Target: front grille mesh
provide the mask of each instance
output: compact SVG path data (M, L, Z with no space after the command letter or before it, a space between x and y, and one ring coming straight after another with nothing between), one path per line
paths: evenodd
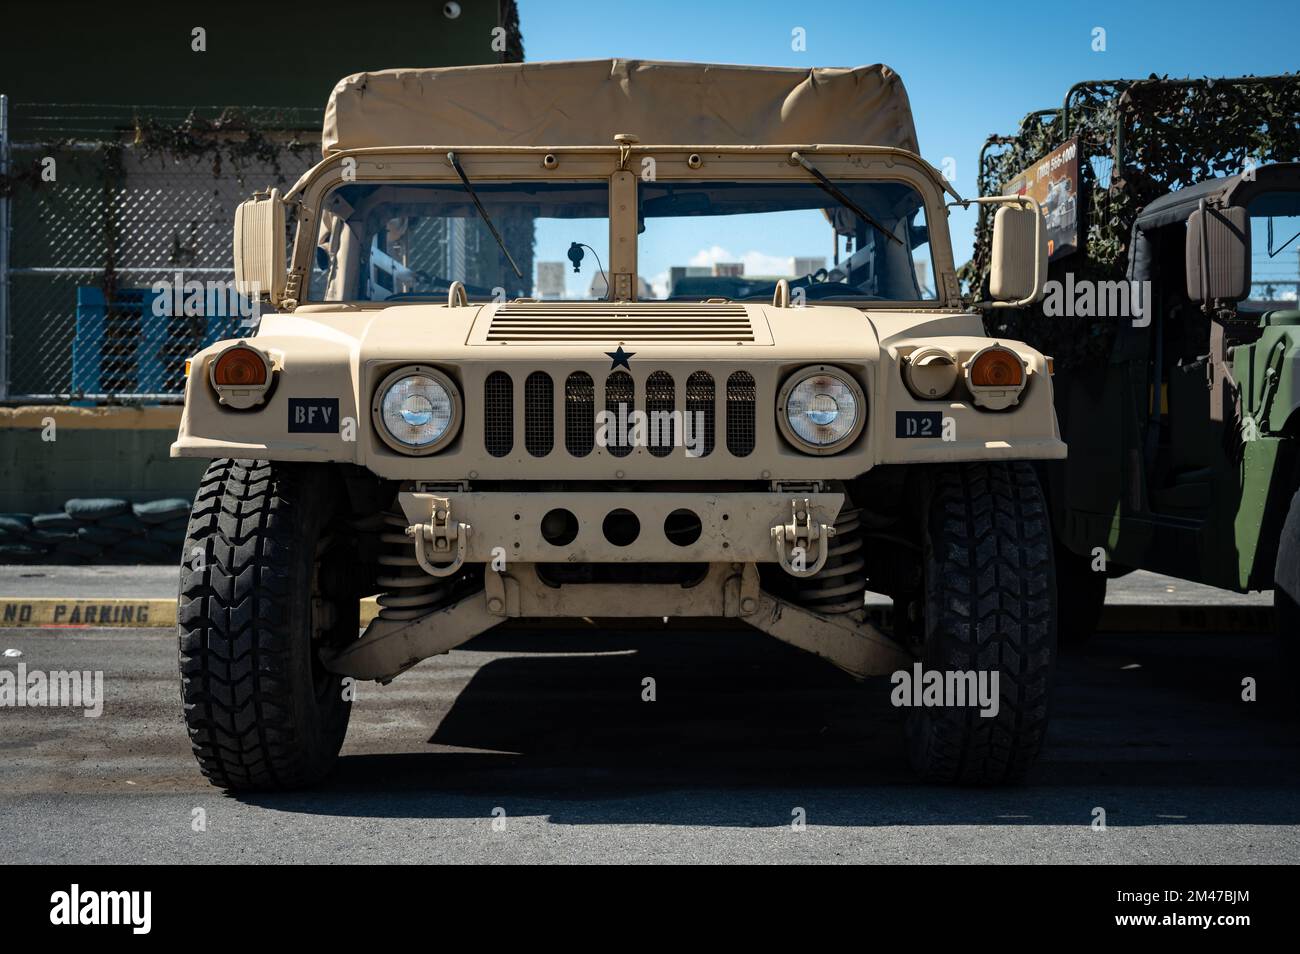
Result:
M573 372L565 381L565 446L570 456L583 457L591 453L594 447L595 423L595 389L592 377L585 372Z
M618 458L626 457L632 452L633 448L630 422L624 429L620 424L620 419L626 421L635 407L635 385L632 376L624 371L616 371L607 376L605 409L613 417L606 429L607 448L611 456ZM620 416L620 405L624 410Z
M742 457L748 456L754 450L756 435L756 385L752 375L744 371L736 371L727 380L727 407L726 438L728 450L733 456Z
M524 403L525 415L525 446L529 454L535 457L545 457L551 452L554 442L554 426L553 383L551 377L544 371L535 371L526 378Z
M715 440L715 387L712 375L704 371L697 371L688 376L686 392L687 432L698 449L698 456L705 457L713 452ZM702 441L700 441L701 435L695 425L696 420L703 420Z
M513 448L513 383L509 375L502 371L495 371L487 377L484 387L484 436L485 446L489 454L495 457L507 457Z
M681 446L689 456L708 456L716 451L718 433L717 383L711 373L697 369L686 378L684 407L679 406L676 379L666 370L653 371L644 381L644 403L638 403L634 377L623 369L609 373L604 384L603 410L609 414L601 434L596 426L597 390L591 373L575 371L563 378L563 411L557 408L554 379L545 371L533 371L522 379L523 423L523 450L536 459L549 456L555 449L557 428L563 431L563 451L573 457L587 457L597 448L597 436L611 457L623 459L639 449L635 439L646 440L645 450L654 458L670 458ZM725 380L725 446L730 456L747 457L756 446L757 386L752 373L737 370ZM515 378L500 369L489 374L484 385L484 445L493 457L508 457L514 450ZM635 435L630 414L639 409L646 413L646 430Z
M677 441L674 422L671 415L675 408L675 383L671 375L664 371L656 371L647 378L645 410L648 418L650 454L657 457L665 457L670 455ZM671 416L664 418L655 417L666 413Z

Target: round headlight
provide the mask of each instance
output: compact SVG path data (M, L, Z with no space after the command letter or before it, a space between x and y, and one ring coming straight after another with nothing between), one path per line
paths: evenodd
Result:
M374 415L380 427L380 434L391 447L409 453L431 453L453 438L460 422L460 400L458 390L446 376L431 367L403 368L387 377L376 392Z
M778 398L778 416L784 432L796 444L815 453L834 453L851 443L861 431L864 422L865 402L861 389L849 375L837 369L820 366L799 371L787 381Z

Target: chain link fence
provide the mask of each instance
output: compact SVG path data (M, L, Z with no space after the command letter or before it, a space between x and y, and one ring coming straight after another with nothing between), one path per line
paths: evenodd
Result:
M17 105L4 117L0 180L0 399L9 403L138 402L178 401L183 391L183 358L211 342L238 334L249 306L233 295L231 240L235 207L252 192L269 186L288 187L319 158L319 110L215 110L179 112L145 107L82 107Z

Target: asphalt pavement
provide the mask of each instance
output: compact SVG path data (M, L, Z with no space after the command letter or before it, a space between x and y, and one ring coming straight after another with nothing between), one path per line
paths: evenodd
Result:
M193 763L179 710L175 639L169 629L0 629L0 668L103 670L106 702L98 719L69 708L0 708L0 861L16 862L865 862L1300 863L1300 727L1262 686L1259 702L1242 701L1242 679L1275 675L1272 638L1263 634L1104 633L1082 650L1061 656L1050 739L1040 764L1026 784L1006 789L954 789L917 784L908 770L887 679L858 685L827 665L754 631L691 632L663 626L615 631L579 624L569 631L490 632L446 656L426 661L385 687L362 684L335 777L316 791L235 797L208 786ZM74 571L85 596L135 595L141 586L174 587L174 570ZM17 579L67 596L68 574L28 568L2 568L0 595L13 596ZM1170 600L1171 595L1157 577L1146 588L1151 599ZM644 678L655 679L656 702L642 701Z

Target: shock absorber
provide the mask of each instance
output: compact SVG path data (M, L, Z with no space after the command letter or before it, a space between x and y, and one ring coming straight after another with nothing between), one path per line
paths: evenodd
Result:
M407 620L421 617L437 607L447 585L423 572L417 563L412 539L405 535L407 520L401 513L385 512L377 523L381 546L377 561L383 569L375 580L382 591L377 598L379 608L378 618L390 620Z
M830 547L826 563L817 574L803 581L798 590L798 598L801 605L815 612L830 615L844 614L863 608L863 592L866 588L865 561L861 552L864 545L861 529L861 517L859 509L845 508L836 516L835 535L827 541Z

